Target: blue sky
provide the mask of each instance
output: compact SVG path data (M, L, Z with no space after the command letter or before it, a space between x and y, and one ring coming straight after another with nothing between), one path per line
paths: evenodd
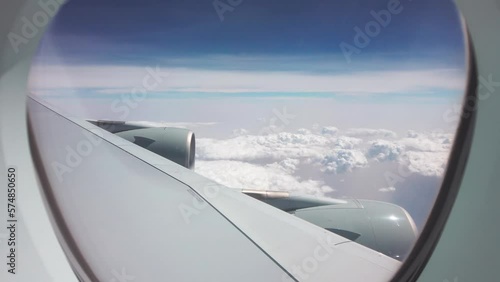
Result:
M31 88L45 94L61 97L96 98L126 95L145 75L145 67L159 67L165 72L173 74L167 83L151 90L147 98L222 98L226 97L283 98L301 97L335 99L340 102L360 101L378 103L397 102L454 103L462 94L465 63L462 31L458 15L451 0L315 1L293 0L281 1L243 0L220 18L212 1L179 0L175 1L123 1L69 0L54 20L43 40L36 59L32 77ZM388 10L391 5L397 7L398 13L392 15L387 25L362 48L355 44L355 26L364 30L367 24L374 21L373 13ZM340 46L342 42L355 46L360 52L349 56L348 61Z
M297 0L278 1L244 0L220 19L212 1L196 1L192 0L166 1L147 0L139 2L130 0L118 1L70 0L61 10L43 39L31 75L31 91L56 98L99 99L116 99L129 94L134 87L140 86L148 68L158 68L171 76L164 83L148 91L147 99L221 99L230 98L253 99L284 99L305 98L334 99L337 103L409 104L448 104L460 101L463 90L465 74L465 57L460 19L452 1L448 0L311 1ZM340 47L342 41L355 46L356 26L364 30L367 24L374 21L373 13L388 10L391 5L398 8L398 14L392 14L390 22L363 48L359 47L360 53L351 55L348 63Z
M33 92L53 98L85 99L100 103L104 100L122 99L141 83L147 73L146 68L157 68L170 75L161 85L148 90L147 101L182 99L219 101L222 108L227 98L241 99L236 102L243 111L251 98L265 102L269 99L318 99L318 103L361 104L387 105L386 112L393 112L402 105L422 104L422 111L430 111L424 106L431 104L445 106L459 103L463 93L465 70L464 48L460 19L452 1L448 0L311 1L297 0L278 1L244 0L231 11L224 13L224 21L220 19L212 1L196 1L192 0L166 1L147 0L139 2L130 0L117 1L70 0L57 15L43 40L33 67L30 85ZM354 45L355 27L363 28L374 19L372 14L388 9L393 4L401 11L392 15L390 20L359 54L353 54L349 63L340 49L340 43L344 42ZM366 126L386 126L401 129L407 124L417 124L418 120L403 119L398 125L364 124L366 119L361 115L359 124ZM105 109L98 113L86 108L80 115L118 118ZM158 113L159 118L167 120L178 118ZM136 119L141 117L140 106L133 114ZM198 113L201 120L211 118ZM427 122L422 128L434 126ZM345 106L346 115L352 112Z
M139 1L127 0L121 1L71 0L64 7L53 23L48 36L57 43L57 53L70 63L87 64L123 64L146 65L160 61L165 62L172 66L188 66L192 67L259 70L270 69L310 71L327 71L350 70L358 68L385 68L461 66L463 51L461 29L452 1L446 0L402 0L400 4L402 12L391 17L391 21L359 56L353 57L355 63L351 65L335 58L343 58L339 46L342 41L352 43L355 25L363 28L373 18L370 12L385 9L390 1L315 1L293 0L281 1L245 0L231 12L224 13L224 21L220 20L211 1L185 0L171 1L151 0ZM265 60L235 64L225 61L220 63L212 58L235 56L247 58L268 58ZM295 56L294 64L285 63Z

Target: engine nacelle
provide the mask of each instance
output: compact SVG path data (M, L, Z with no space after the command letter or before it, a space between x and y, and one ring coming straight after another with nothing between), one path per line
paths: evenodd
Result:
M117 135L133 143L170 160L189 169L194 169L195 161L195 134L189 130L181 128L161 127L156 128L147 128L130 130L114 133Z
M244 189L242 192L254 198L284 211L291 213L300 218L339 235L398 260L403 260L411 250L416 240L418 233L416 226L412 218L402 207L389 203L367 200L350 200L312 197L305 195L295 195L288 192L278 191L264 191Z
M194 169L195 161L195 136L193 132L187 129L171 127L167 126L163 123L153 122L133 122L104 120L86 120L89 122L105 130L115 134L137 145L168 159L178 164L190 169Z
M416 226L411 216L402 208L396 205L388 203L368 200L347 200L347 203L343 204L321 206L303 209L299 209L293 212L296 216L355 242L380 252L397 260L403 260L411 250L416 240L418 234Z

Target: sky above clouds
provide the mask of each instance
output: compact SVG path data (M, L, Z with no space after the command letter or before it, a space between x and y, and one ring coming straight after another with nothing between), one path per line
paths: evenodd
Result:
M373 18L370 12L386 9L390 1L305 1L297 0L281 1L244 1L231 12L226 12L223 22L218 16L212 1L178 0L144 0L140 4L132 0L117 1L71 0L55 20L49 36L58 40L57 48L66 60L83 63L130 64L146 65L151 62L156 63L160 60L170 60L169 65L184 64L181 59L190 59L195 67L219 68L224 66L215 61L197 61L199 57L218 58L214 55L253 57L265 55L282 57L299 55L299 57L339 55L339 44L343 41L352 43L355 25L362 27ZM448 0L433 1L429 0L413 1L400 1L402 12L392 16L391 22L381 31L379 40L373 40L363 53L376 55L369 60L392 57L396 59L404 58L403 62L428 59L427 63L446 65L461 65L456 60L463 48L460 44L461 30L452 2ZM249 67L246 63L231 66L237 69ZM266 64L268 69L276 69L283 65ZM336 62L331 62L330 70L335 68ZM314 64L308 67L316 68ZM365 59L358 62L365 63Z
M71 114L82 118L166 122L190 128L197 133L197 172L234 188L285 190L319 196L368 198L393 202L407 208L421 228L439 188L453 139L456 122L443 118L444 114L460 105L465 83L465 51L459 17L451 0L400 0L401 13L391 15L390 22L348 61L340 46L342 42L355 46L355 27L363 29L373 18L373 14L387 9L389 1L314 1L292 0L282 1L244 0L220 18L211 1L179 0L112 1L70 0L54 20L43 40L33 65L30 81L31 92ZM144 89L144 79L154 73L159 79L139 101L133 97L134 89ZM128 111L118 111L119 106Z

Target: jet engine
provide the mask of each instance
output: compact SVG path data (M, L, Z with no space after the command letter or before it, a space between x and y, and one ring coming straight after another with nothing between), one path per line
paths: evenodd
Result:
M195 136L193 132L187 129L182 128L166 127L160 124L133 122L99 121L88 121L133 143L150 151L168 159L178 164L190 169L194 169L195 161Z
M318 198L305 195L296 195L281 191L271 191L241 190L246 194L261 201L280 209L327 230L398 260L403 260L411 250L416 240L418 233L416 226L412 218L402 207L389 203L367 200Z
M403 208L393 204L382 202L367 200L349 200L344 204L323 206L296 210L294 213L296 216L355 242L380 252L397 260L403 260L411 250L417 238L417 228L412 218Z

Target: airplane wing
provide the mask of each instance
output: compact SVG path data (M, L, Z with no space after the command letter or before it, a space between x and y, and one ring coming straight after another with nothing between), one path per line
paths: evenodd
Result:
M61 243L77 275L83 281L190 281L388 281L400 266L400 262L246 195L205 178L186 168L83 120L63 116L35 99L28 98L30 140L33 157L38 170L46 202Z

